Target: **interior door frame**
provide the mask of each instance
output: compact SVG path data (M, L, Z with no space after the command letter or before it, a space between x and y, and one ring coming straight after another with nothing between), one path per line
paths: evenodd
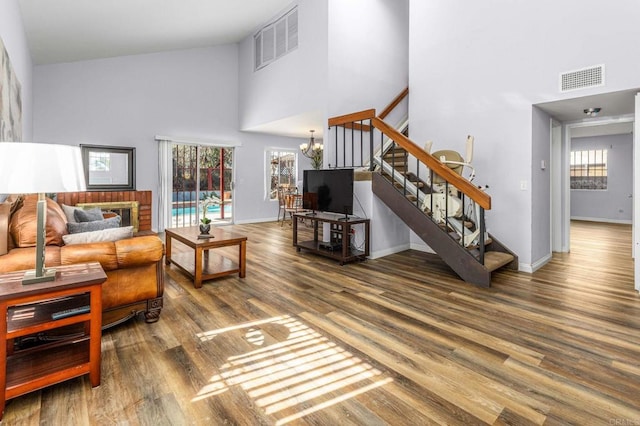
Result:
M640 256L636 256L637 250L640 245L639 235L636 224L640 224L640 173L638 173L640 165L640 92L635 95L635 105L633 133L633 207L632 219L633 217L632 234L633 241L632 248L632 254L634 257L634 286L636 291L640 291Z
M561 236L559 240L555 234L552 238L554 251L565 252L570 252L570 222L571 218L570 211L571 202L570 183L570 167L569 163L571 148L572 129L597 126L609 124L634 122L634 126L638 126L638 121L634 115L627 115L618 117L604 117L600 119L592 119L588 121L563 123L564 130L562 141L560 165L561 175L553 179L553 185L560 185L562 197L562 202L560 206L552 208L552 223L560 223L560 229L554 229L554 232L560 231ZM635 171L640 165L640 149L636 149L638 132L634 130L634 162L633 166L634 172L633 198L634 202L632 226L634 253L636 244L640 244L635 237L636 223L640 223L639 211L640 213L640 204L636 205L640 196L640 180L637 184L635 180L640 178L640 174L636 175ZM555 156L552 156L553 160L552 168L558 168ZM640 265L636 265L636 271L640 271ZM638 114L638 108L636 108L636 117ZM552 191L552 198L556 191ZM638 288L638 282L635 287Z

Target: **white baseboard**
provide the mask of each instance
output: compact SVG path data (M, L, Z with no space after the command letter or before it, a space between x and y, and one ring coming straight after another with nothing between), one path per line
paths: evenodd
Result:
M602 223L623 224L627 224L631 225L632 224L632 220L628 220L620 219L622 220L614 219L599 218L581 217L573 216L569 219L574 220L581 221L598 222Z
M418 242L411 242L409 248L415 250L425 252L432 254L436 254L436 253L431 247L424 243Z
M552 258L552 253L550 253L538 260L532 264L525 264L519 263L519 267L518 270L522 272L532 273L536 271L548 263Z
M409 249L409 244L404 244L397 246L393 247L382 250L374 251L371 252L369 257L370 259L374 259L405 251Z
M250 224L255 223L274 222L278 220L275 218L254 218L256 219L240 220L234 221L235 224Z

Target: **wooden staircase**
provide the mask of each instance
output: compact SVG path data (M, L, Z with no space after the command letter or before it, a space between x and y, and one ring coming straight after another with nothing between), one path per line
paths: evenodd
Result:
M373 192L455 271L461 278L468 282L485 287L490 286L492 272L503 267L517 270L518 264L518 257L491 235L484 242L483 264L480 260L480 251L478 245L465 247L460 242L461 238L457 233L451 232L441 223L435 223L431 218L430 212L422 211L419 207L418 197L412 193L404 190L405 185L412 185L425 194L429 192L429 188L427 184L410 171L407 163L409 156L406 150L395 144L382 155L383 161L392 167L394 180L389 172L373 173L372 182ZM402 180L398 180L398 173L402 176Z
M371 174L373 192L382 201L401 219L465 281L484 287L490 287L492 272L503 267L518 270L518 257L495 238L485 232L484 211L491 209L491 197L468 180L453 171L437 158L425 151L408 138L408 120L397 130L382 119L409 94L406 88L379 116L371 109L329 118L330 138L334 139L335 151L334 167L366 168ZM446 204L437 210L432 203L430 208L422 209L422 203L435 198L432 194L448 193L453 188L461 195L458 201L463 205L473 203L475 215L474 223L463 216L459 218L450 215ZM428 182L419 177L420 170L427 170L430 175ZM435 176L438 182L445 182L443 192L433 184Z

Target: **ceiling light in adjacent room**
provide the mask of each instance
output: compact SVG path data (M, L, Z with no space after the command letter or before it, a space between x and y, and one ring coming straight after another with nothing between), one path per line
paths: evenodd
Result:
M586 115L590 117L594 117L598 115L601 110L601 108L597 107L591 107L593 108L588 108L583 110Z

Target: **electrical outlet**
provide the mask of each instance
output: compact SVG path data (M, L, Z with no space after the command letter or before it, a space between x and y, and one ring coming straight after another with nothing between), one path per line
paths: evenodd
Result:
M525 180L521 180L520 183L520 190L524 190L523 191L527 190L527 181Z

